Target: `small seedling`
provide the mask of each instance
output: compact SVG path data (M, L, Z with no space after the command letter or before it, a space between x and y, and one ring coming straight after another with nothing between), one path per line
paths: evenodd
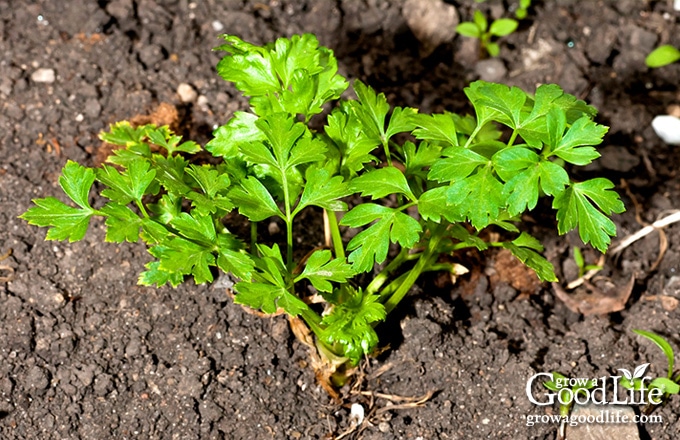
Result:
M594 388L597 384L597 379L589 379L585 384L580 383L569 386L569 381L567 377L557 372L552 372L553 380L544 382L543 386L549 390L557 393L559 403L559 414L561 418L560 428L558 434L559 439L565 438L566 422L573 406L577 395L587 396L587 390ZM568 392L568 395L562 397L562 394Z
M531 6L532 0L520 0L517 8L515 11L515 17L520 20L525 19L527 16L529 7Z
M576 264L579 270L579 278L583 277L586 273L592 270L597 271L602 270L602 266L596 265L590 265L585 263L585 260L581 251L576 245L573 249L573 257Z
M571 179L564 166L584 166L600 156L594 146L600 144L607 128L592 121L597 111L555 85L541 85L532 96L515 87L478 81L464 89L477 117L450 113L426 114L409 107L390 108L385 96L357 80L352 86L358 99L340 100L326 117L321 112L350 86L337 72L337 62L331 50L319 46L316 37L307 33L260 47L225 34L225 44L217 49L227 53L217 66L218 73L249 98L250 112L236 112L226 124L216 129L205 149L172 133L167 127L133 126L126 121L114 124L100 138L119 147L108 159L109 163L93 170L68 160L58 183L75 207L54 197L41 198L21 217L33 225L48 227L47 240L82 240L93 216L105 217L106 242L145 242L152 257L139 277L140 285L177 286L190 276L198 284L212 282L218 270L237 277L235 302L268 314L287 313L305 339L330 366L318 374L324 384L341 384L344 378L332 375L337 368L355 365L379 345L375 326L403 300L423 272L452 268L438 259L466 248L505 247L544 281L557 281L552 265L541 254L543 245L518 227L523 213L536 207L539 196L552 196L559 234L578 228L581 239L604 253L617 229L608 216L625 210L611 182L603 178L580 181ZM326 246L294 249L300 243L316 242L318 238L295 234L293 226L303 211L326 217L330 241ZM258 223L275 218L285 223L285 243L276 243L259 234ZM90 205L90 192L96 180L106 202L99 209ZM234 224L250 223L250 236L236 236ZM343 241L340 226L358 230L349 242ZM483 237L500 236L483 232L504 230L502 241L485 241ZM369 283L357 286L354 277L369 272ZM351 194L354 206L347 206Z
M494 57L498 56L500 52L500 48L497 42L492 41L492 37L502 37L512 34L517 28L519 23L515 20L510 18L501 18L493 21L489 27L488 21L484 14L479 10L475 10L472 22L462 22L456 27L456 31L463 36L479 39L481 47L487 51L490 56Z
M662 398L659 404L661 403L671 395L680 393L680 373L673 378L674 366L674 351L670 344L661 336L649 331L635 329L633 332L648 339L656 344L662 350L666 357L668 362L667 376L653 379L649 384L645 384L642 378L645 370L649 364L644 364L636 368L633 374L624 369L619 369L623 375L620 383L623 388L639 391L644 389L647 393L654 389L660 389ZM656 405L652 405L651 401L643 411L648 414Z
M673 63L680 60L680 50L671 45L662 45L655 49L646 57L645 62L648 67L652 68L656 68L665 66Z

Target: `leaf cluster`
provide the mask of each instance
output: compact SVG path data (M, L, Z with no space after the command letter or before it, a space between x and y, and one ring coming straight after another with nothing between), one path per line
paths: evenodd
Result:
M179 285L189 276L197 283L212 282L218 270L237 277L235 302L269 314L280 312L303 318L325 349L355 364L379 344L374 327L400 302L423 271L447 267L447 257L464 248L504 247L546 281L556 281L552 265L542 256L542 244L519 228L521 215L537 206L539 197L551 197L560 234L577 228L583 241L604 252L616 228L608 217L624 209L610 181L600 178L577 182L568 175L569 167L586 165L599 156L596 147L608 129L592 121L597 111L554 85L542 85L531 95L515 87L476 81L465 90L475 116L449 113L423 114L414 108L390 106L385 96L357 80L352 87L356 99L342 100L331 107L350 84L337 73L337 62L332 51L319 45L315 36L306 33L259 47L228 34L218 49L227 53L217 66L218 73L249 98L250 110L235 113L204 147L215 159L203 164L196 154L204 148L162 127L117 122L100 138L119 147L103 166L93 169L68 161L58 182L75 207L51 196L39 200L21 217L34 225L49 227L47 239L82 240L92 216L105 217L106 242L144 241L152 258L139 278L140 285ZM301 255L293 250L301 240L292 230L304 210L325 211L332 242ZM274 220L285 224L285 243L274 243L256 235L258 222ZM241 238L228 229L226 218L250 222L254 234ZM354 287L354 276L381 268L367 288ZM88 201L95 181L104 205L96 210ZM502 231L505 241L485 242L487 227ZM348 242L343 241L340 226L356 230ZM322 130L312 129L311 118L325 118ZM363 202L350 207L346 201L352 194ZM388 262L395 249L399 255Z

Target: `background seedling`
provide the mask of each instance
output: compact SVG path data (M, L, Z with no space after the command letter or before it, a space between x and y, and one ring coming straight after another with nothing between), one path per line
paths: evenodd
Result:
M648 391L656 388L661 390L662 394L662 401L666 399L672 394L676 394L680 393L680 386L678 383L680 380L680 373L673 378L674 364L674 352L670 344L664 338L657 334L648 331L635 329L633 332L650 340L656 344L664 353L668 362L667 376L653 379L649 384L645 384L641 379L640 375L632 374L625 374L620 383L626 389L642 390L643 388ZM657 406L650 403L642 410L646 413L649 413ZM645 367L650 364L644 364Z
M569 390L572 396L581 395L585 394L587 390L594 388L597 384L596 380L590 380L585 384L576 384L570 387L568 384L568 378L560 373L556 372L552 372L553 380L544 382L543 386L549 390L559 394ZM559 403L559 414L562 419L558 434L558 438L561 439L565 438L566 421L574 405L575 398L562 398L561 401L567 401L570 403Z
M492 41L492 37L501 37L509 35L517 29L518 23L516 20L508 18L501 18L493 21L489 27L487 19L481 11L477 10L474 13L472 22L462 22L456 27L456 31L463 36L479 39L481 47L487 51L490 56L494 57L498 56L500 52L500 48L497 42Z
M671 45L662 45L653 50L646 58L645 61L646 65L651 68L656 68L665 66L673 63L680 60L680 50Z

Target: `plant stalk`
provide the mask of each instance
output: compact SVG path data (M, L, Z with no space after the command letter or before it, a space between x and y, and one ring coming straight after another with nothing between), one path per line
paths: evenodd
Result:
M345 253L341 235L339 229L336 213L330 210L326 210L327 217L332 240L336 258L345 259Z
M432 232L430 240L426 249L421 255L419 259L401 284L384 305L386 313L390 313L406 295L419 276L438 257L437 249L440 242L446 229L446 225L439 224Z

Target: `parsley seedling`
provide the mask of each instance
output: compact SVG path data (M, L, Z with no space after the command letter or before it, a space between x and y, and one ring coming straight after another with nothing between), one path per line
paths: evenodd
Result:
M500 51L500 47L497 42L491 40L494 37L503 37L511 34L518 28L518 22L510 18L500 18L493 21L490 26L486 17L481 11L475 10L472 22L463 22L457 25L456 30L459 34L468 37L479 39L481 47L487 51L490 56L495 57L499 55ZM522 9L518 9L520 15L526 15L526 8Z
M645 62L648 67L652 68L656 68L665 66L673 63L680 60L680 50L671 45L661 45L655 49L646 57Z
M203 148L172 133L168 128L119 122L100 138L119 147L102 167L93 169L68 161L58 182L75 207L53 197L33 200L36 205L20 216L31 224L49 228L47 240L82 240L92 216L105 217L107 242L146 242L152 259L138 278L141 285L178 285L191 276L197 284L213 281L217 269L240 279L235 285L235 302L270 314L281 312L302 319L315 336L320 355L334 365L355 365L379 344L374 327L399 304L423 272L454 267L439 258L466 248L504 247L536 272L542 281L556 281L552 265L541 254L541 243L517 227L521 214L536 207L540 196L552 197L560 234L578 228L582 239L604 253L616 228L608 216L625 209L610 181L602 178L580 181L570 178L566 167L586 165L599 156L594 146L600 144L607 128L592 121L597 111L554 85L541 85L532 96L515 87L476 81L465 89L476 117L450 113L422 114L415 108L390 107L384 95L357 80L352 87L358 99L341 100L330 109L350 84L337 73L337 62L331 50L320 46L313 35L305 34L262 46L253 45L234 36L224 35L225 44L216 49L227 53L217 66L218 73L250 99L250 111L238 112L216 131L204 149L218 160L200 164L193 157ZM331 243L300 258L293 249L299 241L292 229L303 210L325 211ZM285 243L266 242L257 233L256 223L277 218L285 224ZM251 237L239 237L226 226L226 216L251 222ZM99 195L108 201L98 210L89 205L89 196L95 180L104 188ZM487 227L504 230L507 241L485 241ZM372 273L372 281L362 287L350 282L357 274ZM359 230L349 242L343 242L340 226ZM350 194L363 201L349 208L347 201Z

